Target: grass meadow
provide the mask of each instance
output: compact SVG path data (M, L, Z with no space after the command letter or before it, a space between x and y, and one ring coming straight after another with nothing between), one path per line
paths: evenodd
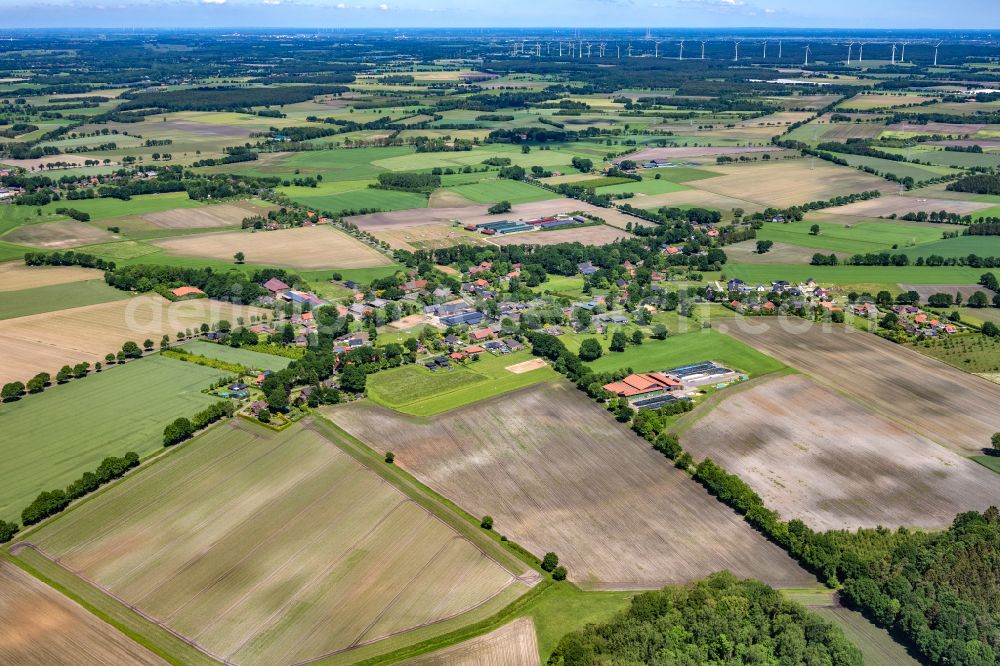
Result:
M898 290L900 284L976 284L983 270L965 267L924 267L910 266L902 267L834 266L815 266L804 264L726 264L723 273L726 278L737 278L754 285L760 283L767 284L775 280L801 282L812 277L824 286L837 286L841 288L863 290L881 289Z
M673 336L661 341L648 339L640 346L628 345L624 352L606 352L602 357L587 364L597 372L608 372L629 367L635 372L663 371L674 367L705 361L715 361L754 377L782 370L785 366L778 361L728 336L711 329L704 329L699 331ZM609 343L603 336L591 336L597 338L606 350Z
M430 416L558 377L558 374L548 366L520 374L509 372L506 367L535 358L529 352L524 351L511 354L495 356L483 353L479 361L470 361L463 365L453 364L450 369L431 371L420 364L406 366L378 373L369 377L367 385L369 397L377 403L394 410L416 416Z
M252 369L279 371L287 367L291 359L266 353L240 348L235 348L225 345L199 340L185 344L181 348L191 353L226 362L239 364Z
M41 394L27 396L18 401L0 405L0 419L4 424L5 455L0 460L0 477L6 480L0 489L0 519L19 519L21 510L41 491L66 486L85 472L94 470L104 457L134 451L143 457L162 448L162 430L167 423L180 416L189 416L217 400L200 391L225 373L217 370L154 355L105 370L60 386L50 386Z
M903 248L907 246L941 240L941 231L934 228L912 225L865 222L850 226L826 223L817 223L808 220L789 224L767 224L757 232L757 239L789 244L822 251L849 254L862 254L890 249L894 245ZM812 235L810 229L814 223L819 225L821 232L817 235Z

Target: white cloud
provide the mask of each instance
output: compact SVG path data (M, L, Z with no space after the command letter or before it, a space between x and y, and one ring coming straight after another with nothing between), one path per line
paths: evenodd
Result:
M276 6L281 4L281 0L262 0L264 5L267 5Z
M218 5L222 5L226 4L227 0L202 0L202 3L205 4Z
M381 4L377 6L380 11L389 11L390 8L389 8L388 4L384 3Z

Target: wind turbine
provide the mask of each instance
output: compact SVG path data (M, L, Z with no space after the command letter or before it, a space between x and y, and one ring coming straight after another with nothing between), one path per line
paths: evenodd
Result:
M616 45L617 51L617 58L620 59L621 57L621 48L620 44L618 44Z
M631 58L632 56L632 45L633 44L629 43L627 49L627 57Z
M804 66L808 66L809 64L809 58L810 50L811 50L809 45L808 44L805 48L805 62Z
M907 43L903 42L901 51L900 60L900 64L905 63L905 50L906 44Z
M862 41L859 45L859 57L858 61L859 65L862 63L863 59L863 48L864 44Z
M560 41L559 44L559 57L562 58L563 54L563 42Z
M589 59L591 56L592 44L587 42L586 46L587 50L587 58Z
M767 40L763 40L763 59L766 60L767 54Z
M705 41L701 41L701 60L705 60L705 47L706 43Z
M660 41L655 41L654 44L654 58L658 58L659 56L659 47L661 43Z
M738 62L738 47L742 40L736 41L738 40L734 40L734 46L735 50L734 55L734 62Z
M934 66L937 67L938 65L938 50L942 42L940 41L935 45L934 50Z
M847 61L847 65L849 66L851 62L854 42L850 42L852 43L849 43L849 49Z
M891 55L891 64L894 65L896 64L896 56L897 48L896 44L892 44Z
M782 42L783 41L779 40L779 56L778 54L779 61L782 57Z
M685 44L684 40L680 40L679 47L679 55L678 59L683 61L684 42Z

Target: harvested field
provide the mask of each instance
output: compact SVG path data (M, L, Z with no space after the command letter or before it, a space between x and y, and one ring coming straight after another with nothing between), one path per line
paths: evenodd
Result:
M647 589L696 579L723 568L782 587L812 579L783 552L752 529L733 511L721 504L605 411L565 382L541 384L494 400L480 402L431 419L409 418L361 400L323 410L342 427L380 451L393 450L396 463L474 515L493 515L497 529L537 555L554 550L568 569L570 580L589 588Z
M15 229L3 236L4 241L45 249L61 249L85 245L108 242L118 239L113 234L82 222L74 221L65 221L61 222L47 222L22 226Z
M28 172L30 172L38 168L44 169L46 164L56 162L61 162L71 164L80 167L84 166L87 160L93 160L92 156L84 154L77 155L69 154L60 154L57 156L46 156L38 158L24 159L11 159L7 158L3 159L2 164L8 166L21 168ZM60 169L55 169L52 174L58 174Z
M200 299L172 303L157 295L145 295L124 300L56 311L0 321L0 358L5 359L0 369L0 382L25 381L42 370L53 375L65 364L74 365L82 361L93 363L100 360L109 352L117 352L123 343L130 340L140 344L147 338L158 342L163 334L174 336L178 330L197 327L202 323L222 320L236 321L237 317L264 314L264 310L206 299Z
M762 210L765 206L754 202L725 195L698 189L688 189L686 190L655 195L637 195L627 202L635 207L649 210L662 207L701 207L726 212L733 208L743 208L748 214Z
M535 232L490 238L488 242L504 245L547 245L576 242L586 245L594 246L605 245L621 238L626 238L632 235L621 229L606 225L599 225L580 228L569 227L557 230Z
M445 224L450 226L452 220L460 220L463 225L476 224L504 219L511 220L535 219L548 215L583 211L600 217L613 226L623 228L627 222L640 222L637 218L631 217L612 209L601 208L576 200L565 198L513 205L511 212L500 215L488 215L488 205L479 205L450 208L440 208L414 209L355 216L345 219L363 230L378 236L382 231L436 224Z
M237 251L243 251L248 263L283 266L311 270L329 268L360 268L391 265L391 260L380 252L340 231L326 226L317 226L253 233L245 231L229 232L157 240L152 242L171 254L223 260L230 260Z
M85 609L9 562L0 561L0 663L22 666L51 666L59 664L95 666L108 664L159 665L167 663Z
M27 266L20 262L10 262L0 264L0 292L23 290L90 280L100 279L104 276L102 271L74 266Z
M161 228L169 229L212 228L234 226L238 226L244 218L266 212L265 208L245 202L241 205L231 204L220 204L196 208L182 208L143 215L143 219Z
M428 655L403 662L408 666L540 666L540 661L537 640L532 618L521 618L487 634L438 651Z
M377 231L378 238L386 242L392 249L404 249L412 251L419 249L434 249L461 244L484 244L484 237L479 234L467 231L449 223L431 224L387 229Z
M926 302L930 295L938 293L942 293L953 295L960 292L965 301L975 292L980 291L986 294L991 300L995 292L975 284L900 284L901 289L905 291L916 291L920 296L921 302ZM976 310L972 316L981 316L980 311ZM992 314L988 311L981 311L986 314Z
M429 325L433 325L433 318L424 314L413 314L392 322L388 326L400 330L408 330Z
M428 200L428 208L452 208L470 205L474 205L474 202L459 194L447 188L440 188L432 192Z
M1000 431L1000 386L961 371L871 334L836 325L814 325L804 321L777 318L766 323L746 320L718 325L720 330L808 374L819 383L848 396L901 425L963 455L979 454L995 432Z
M983 467L889 421L853 401L820 386L803 375L779 377L727 397L683 435L682 446L697 458L710 457L749 483L770 508L777 510L784 519L799 518L815 530L905 526L934 529L947 527L958 513L971 510L984 511L1000 494L1000 478Z
M730 146L726 147L698 146L648 148L618 157L616 160L629 159L637 162L658 159L672 160L682 158L701 156L713 156L752 153L772 153L782 150L774 146Z
M508 366L505 369L510 372L516 374L521 374L544 367L546 362L542 359L531 359L533 360L526 361Z
M989 208L992 204L973 201L919 198L910 196L903 196L888 194L876 199L871 199L829 209L826 212L838 215L864 217L888 216L894 214L901 216L907 212L934 211L946 211L963 215Z
M895 189L887 181L851 168L839 166L818 160L814 165L811 160L784 160L772 163L758 163L747 165L719 165L712 168L725 175L687 183L692 187L706 191L772 206L786 206L870 190L889 192Z
M952 140L930 141L923 145L934 146L968 147L977 145L981 147L985 150L993 148L1000 148L1000 139L970 139L966 140Z
M279 434L238 419L223 425L31 535L32 544L59 564L127 602L226 663L293 663L347 650L466 613L496 597L525 589L513 574L419 504L313 430L297 425Z
M971 135L983 129L986 126L982 124L968 124L929 122L925 124L914 124L905 122L887 126L888 131L907 132L922 134Z
M799 246L776 242L769 251L763 254L756 253L756 240L750 240L726 246L725 251L731 262L736 263L767 264L808 264L811 258L815 254L815 250Z

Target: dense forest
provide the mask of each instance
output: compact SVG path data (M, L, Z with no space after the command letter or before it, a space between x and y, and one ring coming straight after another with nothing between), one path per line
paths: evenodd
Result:
M724 571L692 585L644 593L634 598L629 608L606 623L594 625L568 635L561 640L547 663L558 666L578 666L594 664L666 664L691 665L750 664L860 666L863 662L860 652L845 637L840 629L811 614L799 605L784 600L778 592L763 583L752 580L739 581L730 573Z

